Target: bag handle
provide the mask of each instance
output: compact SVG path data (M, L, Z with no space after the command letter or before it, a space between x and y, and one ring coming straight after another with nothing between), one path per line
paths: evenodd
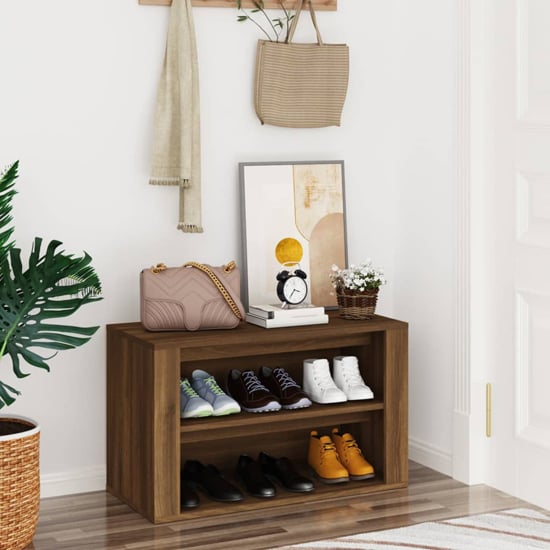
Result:
M182 267L193 267L200 270L208 275L227 303L233 313L240 321L244 320L242 312L233 297L216 275L208 266L192 261L191 261L184 264ZM156 274L166 270L166 264L158 264L151 269L151 271ZM231 273L236 265L234 261L231 261L223 267L225 273Z
M207 266L194 261L186 262L183 267L193 267L200 270L208 275L227 303L233 313L239 320L243 320L242 314L234 299L221 282L214 272ZM235 262L231 262L224 266L224 272L229 273L235 268Z
M304 0L298 0L296 12L290 27L289 34L288 43L292 42L293 37L296 29L301 12ZM323 43L319 29L317 23L314 9L311 0L306 0L309 2L310 14L312 21L314 27L317 35L317 41L319 45L323 45Z

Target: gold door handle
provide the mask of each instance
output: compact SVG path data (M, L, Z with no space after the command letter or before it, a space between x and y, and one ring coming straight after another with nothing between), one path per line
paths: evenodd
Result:
M486 383L486 437L491 437L492 431L492 388L490 383Z

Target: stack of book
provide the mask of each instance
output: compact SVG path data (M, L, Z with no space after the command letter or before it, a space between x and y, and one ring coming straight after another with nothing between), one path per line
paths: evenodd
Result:
M298 306L291 306L283 307L277 304L271 304L269 305L261 305L249 306L249 311L246 315L247 322L266 328L274 328L305 325L322 324L328 323L328 317L323 306L316 306L309 304Z

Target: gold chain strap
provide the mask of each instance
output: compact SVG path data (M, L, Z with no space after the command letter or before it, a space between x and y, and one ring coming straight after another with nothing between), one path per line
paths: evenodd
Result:
M183 267L194 267L206 273L210 278L224 298L234 314L238 319L243 320L243 317L240 310L235 302L213 271L208 267L197 262L191 261L183 265ZM166 264L160 263L150 269L152 273L157 274L167 269ZM230 273L235 269L236 265L235 261L231 261L222 267L225 273Z

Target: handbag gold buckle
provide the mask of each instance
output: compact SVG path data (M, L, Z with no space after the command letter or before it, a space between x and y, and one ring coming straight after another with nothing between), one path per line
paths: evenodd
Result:
M225 273L230 273L234 270L236 266L236 262L233 260L223 266L223 269Z

